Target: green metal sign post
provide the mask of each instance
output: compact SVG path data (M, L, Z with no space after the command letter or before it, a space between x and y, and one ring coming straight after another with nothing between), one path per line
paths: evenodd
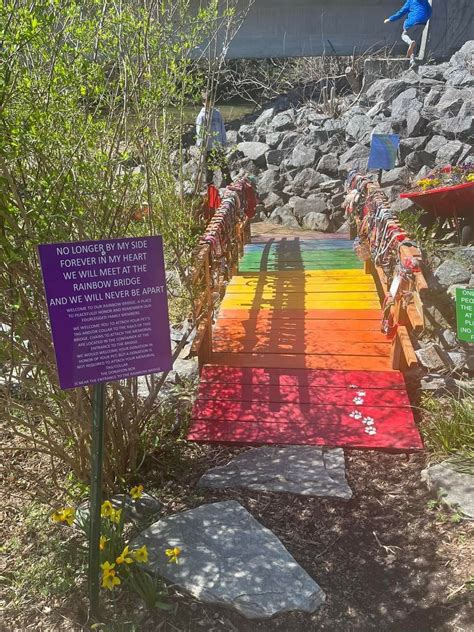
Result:
M105 383L100 383L93 386L92 405L91 461L90 517L89 538L89 572L88 576L89 586L90 616L97 621L100 617L99 607L100 577L100 542L101 520L102 490L102 475L104 444L105 391Z
M456 288L456 310L457 332L459 340L474 343L474 289L462 288Z

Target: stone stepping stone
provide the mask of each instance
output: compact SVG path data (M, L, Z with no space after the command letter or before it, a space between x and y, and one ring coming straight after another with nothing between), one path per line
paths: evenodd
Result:
M243 487L254 490L285 492L310 496L329 496L347 499L352 498L352 492L345 478L345 466L343 448L326 449L310 446L294 446L280 447L266 446L247 450L225 465L213 468L201 477L197 486L214 488L229 487Z
M421 475L422 479L426 482L429 489L435 491L442 501L454 509L458 510L467 518L474 519L474 476L466 472L457 471L453 465L449 461L445 461L429 467L422 471Z
M149 556L148 570L183 588L200 601L230 607L248 618L267 618L279 613L297 610L313 613L326 599L323 591L290 554L277 537L268 529L264 527L243 507L235 500L202 505L198 508L163 518L142 532L133 542L133 548L147 545ZM165 550L180 546L179 564L169 563Z

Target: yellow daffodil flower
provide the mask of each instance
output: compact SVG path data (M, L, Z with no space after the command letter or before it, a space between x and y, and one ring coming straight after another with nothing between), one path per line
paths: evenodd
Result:
M109 540L110 539L103 535L101 535L100 538L100 542L99 544L100 550L104 550L106 546L106 544Z
M116 524L119 524L121 518L122 510L123 509L119 509L117 510L113 510L111 515L109 517L110 520Z
M128 545L126 545L121 554L116 558L116 563L119 564L129 564L133 563L133 559L131 556Z
M62 522L66 522L70 527L73 523L75 518L75 512L74 508L63 508L65 509L58 510L53 513L51 517L52 521L58 523Z
M110 518L113 514L115 511L112 504L109 500L107 500L102 504L101 509L101 516L106 518Z
M466 179L468 183L469 182L474 182L474 173L469 173L471 174L468 174Z
M143 489L144 489L143 485L137 485L139 486L135 486L130 489L130 495L134 501L135 500L140 499L143 493Z
M148 562L148 553L146 545L143 545L141 548L131 552L137 562L141 563L145 563Z
M106 561L100 565L104 573L105 574L112 571L115 567L115 563L112 563L112 564L108 561Z
M168 563L178 563L178 557L181 553L181 548L179 547L175 547L171 549L166 549L166 551L165 552L169 559L168 558Z
M115 571L111 571L113 572L107 575L103 575L102 582L102 587L111 590L117 585L118 585L122 584L120 578L115 575Z

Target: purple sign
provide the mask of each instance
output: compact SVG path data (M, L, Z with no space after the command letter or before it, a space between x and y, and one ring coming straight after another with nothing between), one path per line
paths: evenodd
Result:
M65 389L169 370L172 366L163 245L161 236L39 245L39 252L61 389Z

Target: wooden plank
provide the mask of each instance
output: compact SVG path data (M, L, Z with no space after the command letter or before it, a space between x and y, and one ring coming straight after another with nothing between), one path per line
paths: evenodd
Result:
M406 326L399 326L397 329L397 336L400 342L401 347L402 351L406 364L409 369L417 366L418 362L417 358L415 353Z
M213 352L212 357L212 363L219 365L226 365L239 367L298 368L321 369L333 369L379 371L391 370L390 362L388 357L369 357L349 355L307 355L287 353L283 354L273 353L264 354L260 353L237 353Z
M329 335L325 332L345 332L350 336L363 335L367 332L376 333L386 337L380 332L380 319L351 320L339 319L328 319L324 320L308 319L303 322L288 318L284 319L273 319L264 316L250 319L219 318L214 327L214 338L233 337L238 339L242 336L252 335L257 336L273 335L276 331L284 335L297 335L303 337L313 332L317 332L323 335ZM364 340L363 336L360 340Z
M246 384L218 382L209 383L201 382L199 390L199 400L224 400L231 401L268 403L272 402L293 403L307 403L315 405L330 405L349 406L356 405L394 407L411 406L405 390L399 389L352 389L345 387L335 388L331 386L319 387L309 387L302 384L298 386L267 385L261 384Z
M368 330L348 329L344 326L344 322L339 321L339 329L332 328L329 321L325 330L321 328L304 331L295 327L291 328L279 327L271 328L264 333L259 334L249 326L248 320L239 330L235 328L224 330L220 327L213 328L213 340L235 343L244 343L248 342L253 345L290 344L301 345L303 349L308 345L315 345L335 342L339 344L356 343L354 344L369 343L391 344L391 340L383 333L377 330ZM322 331L330 332L334 335L323 334Z
M300 310L301 312L318 309L325 310L360 310L375 309L380 306L378 299L367 300L319 299L314 299L308 298L304 303L290 300L286 301L277 299L246 301L235 300L229 297L225 297L222 302L220 309L225 310L229 309L256 310L264 309L281 310Z
M340 269L306 270L287 270L269 271L241 272L237 275L239 278L256 279L281 279L287 277L303 279L323 279L336 278L359 279L363 280L368 278L361 269L351 268L353 269Z
M410 420L401 420L397 423L387 423L387 432L370 435L360 428L355 433L349 424L341 422L340 418L333 415L333 426L321 428L316 423L300 425L262 421L260 423L226 422L210 420L193 420L187 439L194 441L212 443L227 443L261 445L275 444L284 445L317 445L350 447L356 449L396 449L406 451L423 450L423 445L415 426ZM397 418L391 413L392 420Z
M288 291L282 288L278 289L250 288L236 291L229 287L226 291L226 296L234 300L252 300L256 298L268 300L281 300L281 298L294 301L304 302L309 299L316 300L322 300L326 299L335 300L378 300L378 295L375 289L358 289L345 287L343 290L335 290L332 288L322 288L318 290Z
M302 385L308 387L330 387L358 389L405 389L405 384L403 376L400 372L387 371L371 372L360 370L314 370L303 368L239 368L226 365L220 366L208 364L203 369L200 382L217 383L260 384L298 387Z
M342 356L347 355L367 357L389 357L392 345L390 340L376 343L340 341L336 339L322 339L318 336L318 339L301 339L287 340L269 339L261 341L254 339L237 340L233 339L217 339L213 341L212 349L214 353L220 352L235 353L253 353L266 354L287 353L309 355L327 355Z
M236 421L254 424L269 419L274 423L287 423L291 425L303 425L317 422L321 426L329 427L335 422L340 422L344 420L352 426L354 422L364 430L362 417L371 417L377 424L395 417L405 420L413 420L413 414L410 407L400 406L395 415L393 407L379 406L368 406L351 404L347 406L340 405L301 403L269 402L259 402L253 401L245 402L226 400L210 400L198 399L193 406L192 419L209 419L214 421L223 420L227 422ZM361 418L357 418L359 412Z
M377 319L380 324L381 309L347 309L343 310L339 309L290 309L268 308L253 308L249 309L237 308L233 308L225 309L221 306L219 313L219 319L236 318L240 320L245 320L254 318L261 319L287 319L300 321L337 319L348 320L372 320Z

